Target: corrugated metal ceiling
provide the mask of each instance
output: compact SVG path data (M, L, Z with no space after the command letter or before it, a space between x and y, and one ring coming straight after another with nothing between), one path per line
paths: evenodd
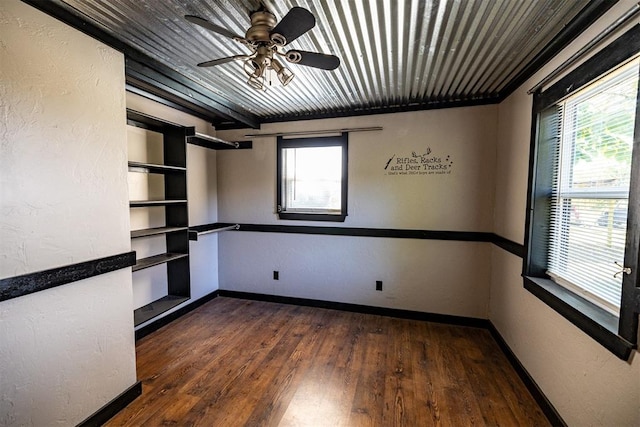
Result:
M264 0L263 5L280 19L294 6L306 7L317 19L316 27L291 43L291 48L335 54L341 59L341 65L336 71L326 71L287 63L296 76L287 87L282 87L277 80L264 93L250 88L240 62L233 62L209 68L199 68L195 64L208 60L248 52L246 46L188 22L183 15L197 15L242 36L249 26L250 12L258 9L261 2L254 0L64 0L65 4L75 9L107 33L176 71L227 101L233 108L250 113L263 120L355 112L418 108L462 102L472 103L495 100L559 32L588 4L588 0L331 0Z

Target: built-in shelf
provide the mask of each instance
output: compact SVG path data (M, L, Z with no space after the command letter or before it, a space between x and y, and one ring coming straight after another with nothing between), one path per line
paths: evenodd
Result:
M137 260L135 266L132 267L132 271L136 271L147 268L179 259L184 258L188 256L188 254L176 253L166 253L140 259Z
M143 143L147 146L134 146L131 152L145 152L156 155L157 163L149 163L132 159L128 163L129 177L133 180L131 184L146 190L146 194L157 194L158 199L146 200L130 200L129 204L138 227L150 227L130 231L131 240L152 236L159 236L164 242L164 253L137 260L131 270L136 271L163 264L163 271L153 271L158 280L153 283L153 294L162 297L151 302L147 299L139 303L148 303L134 311L135 325L137 326L189 300L191 293L190 278L187 190L187 137L195 134L195 127L186 127L131 110L127 110L128 124L162 135L149 135L145 132L135 132L140 135L141 141L135 140L137 145ZM156 241L141 239L135 243L146 252L155 250ZM157 179L144 180L135 175L140 173L155 174ZM133 286L144 281L144 274L134 273ZM150 212L152 207L161 207L163 212ZM163 185L160 193L160 179ZM145 207L148 211L145 219ZM166 281L166 291L163 287Z
M134 326L137 326L169 310L190 299L189 297L173 295L170 294L139 308L134 311Z
M128 164L128 168L130 172L154 173L158 174L175 173L182 173L186 172L186 168L184 167L164 165L153 164L137 162L129 161Z
M165 234L187 230L187 227L158 227L154 228L135 230L131 230L131 237L132 239Z
M180 200L144 200L130 201L130 207L145 207L162 206L173 205L186 204L187 200L182 199Z

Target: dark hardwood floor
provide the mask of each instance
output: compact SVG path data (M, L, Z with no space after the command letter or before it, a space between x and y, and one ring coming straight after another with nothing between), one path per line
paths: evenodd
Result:
M143 394L109 422L109 426L160 426L167 425L190 426L456 426L479 425L502 426L546 426L547 420L487 330L323 309L219 297L139 341L137 345L137 374L143 385Z

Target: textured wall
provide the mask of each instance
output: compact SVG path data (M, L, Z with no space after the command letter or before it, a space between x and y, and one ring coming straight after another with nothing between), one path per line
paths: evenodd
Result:
M490 318L522 363L569 425L640 426L640 363L637 352L629 363L622 361L523 288L521 273L523 260L494 247L492 257L492 274ZM532 99L526 92L553 69L636 3L635 1L626 0L620 2L591 28L499 106L499 131L496 180L495 232L522 244L524 236L528 162L530 142Z
M375 126L383 126L383 131L357 132L349 134L349 214L343 226L405 228L462 231L491 231L493 226L493 207L495 145L497 122L497 106L485 106L333 119L267 124L262 127L262 133ZM219 153L218 170L219 194L219 214L221 221L291 224L301 225L300 221L280 221L275 213L275 189L276 137L255 139L252 150L227 150ZM445 164L448 156L452 163L450 173L426 175L422 169L417 174L393 174L392 167L399 165L397 160L428 153L425 159L439 157ZM218 136L231 140L243 139L244 133L256 133L252 130L218 131ZM394 156L386 171L385 165Z
M129 251L126 164L124 61L121 54L16 0L5 0L0 3L0 104L3 118L0 122L0 277L4 278ZM0 303L0 425L73 425L81 421L136 382L130 269L125 269Z
M494 161L497 120L497 106L487 106L264 125L263 132L330 129L354 127L383 126L383 131L352 133L349 137L349 215L344 223L320 223L278 220L275 211L276 159L276 138L255 139L252 150L218 152L219 216L221 222L464 231L491 231L493 218ZM490 246L486 243L281 234L238 232L226 232L220 235L220 287L224 289L309 298L483 318L487 318L490 272ZM404 165L398 159L438 159L450 166L449 173L431 174L424 168L413 174L390 169ZM217 136L233 140L240 138L246 131L220 131ZM375 280L384 281L383 292L375 291ZM280 271L280 281L272 281L272 270Z

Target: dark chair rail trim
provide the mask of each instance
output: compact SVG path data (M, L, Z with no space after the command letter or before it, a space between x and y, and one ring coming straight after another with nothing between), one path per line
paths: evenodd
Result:
M81 280L135 265L136 259L135 251L120 254L92 260L19 276L2 279L0 281L0 301L4 301Z
M450 231L409 229L367 228L345 227L301 226L290 225L246 224L240 224L239 231L320 235L352 236L360 237L404 238L415 239L461 241L480 242L492 243L514 255L522 258L524 254L524 246L490 232ZM214 223L189 227L191 232L203 229L219 228L233 225L236 223Z

